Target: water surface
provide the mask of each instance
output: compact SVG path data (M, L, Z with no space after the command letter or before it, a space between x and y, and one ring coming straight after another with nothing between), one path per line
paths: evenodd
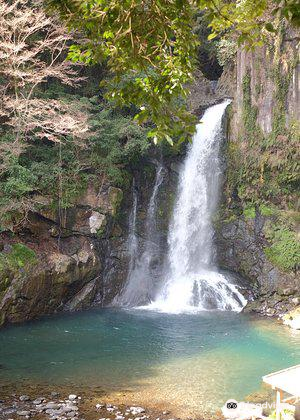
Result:
M228 398L241 399L260 387L262 375L300 362L300 332L293 332L273 321L254 318L241 314L226 312L205 312L194 314L164 314L147 311L135 310L130 311L105 309L69 315L59 316L1 330L0 335L0 363L3 367L0 371L1 381L18 382L25 379L38 383L58 385L74 383L83 386L101 386L112 394L122 390L130 390L137 402L169 405L199 413L216 411Z

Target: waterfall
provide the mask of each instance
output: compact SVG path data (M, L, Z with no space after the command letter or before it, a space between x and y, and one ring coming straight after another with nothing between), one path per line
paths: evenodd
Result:
M132 209L129 218L129 227L128 244L128 248L130 252L130 256L128 270L128 279L129 279L134 269L136 261L138 248L138 240L136 232L136 227L137 207L138 199L137 195L135 178L133 178L132 187Z
M222 128L222 118L226 108L231 101L227 100L206 110L188 151L180 176L177 197L169 229L167 271L165 281L158 295L148 307L150 309L156 309L167 312L178 312L213 309L239 311L245 305L246 301L235 285L231 283L229 278L219 273L213 264L213 233L212 218L217 208L219 195L220 181L222 173L219 156L220 146L223 137Z
M113 303L122 306L130 306L143 305L149 303L153 298L155 287L155 281L158 276L158 262L160 258L159 236L156 227L157 201L157 197L159 190L164 178L164 168L161 160L156 163L156 173L155 180L148 207L145 224L145 240L143 245L138 239L136 232L137 196L135 188L134 191L133 206L129 222L129 234L128 241L130 256L128 275L125 287L121 294L117 297ZM139 247L141 251L139 256Z

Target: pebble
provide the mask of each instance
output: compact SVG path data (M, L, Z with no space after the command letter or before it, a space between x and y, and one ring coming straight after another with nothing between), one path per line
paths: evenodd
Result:
M74 394L70 394L68 398L71 402L72 401L76 400L77 396L77 395Z
M73 417L77 416L77 412L73 411L69 412L68 411L67 415L69 418L73 418Z
M23 410L25 411L17 411L17 415L22 416L28 416L28 418L31 414L31 412L29 411Z
M21 401L25 401L23 402L28 401L30 400L30 397L26 395L23 395L19 397L20 402Z
M123 420L126 418L124 416L120 415L116 415L115 419L116 417L116 420Z
M106 410L110 412L113 412L114 410L115 409L111 407L107 407Z
M56 410L60 408L61 406L61 404L53 403L54 402L50 402L45 405L43 407L44 410L52 409Z
M32 403L35 405L40 405L45 399L46 398L41 398L43 397L35 399Z
M58 397L59 395L59 393L54 391L55 392L51 392L51 396L54 397Z
M96 404L95 408L96 407L98 409L102 408L105 406L102 404L98 404L100 403ZM104 420L105 420L105 419L104 418Z
M130 407L130 411L131 411L133 415L140 414L145 412L145 409L141 407Z
M53 409L49 408L51 409L46 409L45 413L51 416L54 415L58 414L60 412L57 410Z
M168 411L163 411L162 415L163 413L163 415L167 415L171 413Z
M62 413L66 413L74 411L78 411L78 407L73 405L65 405L61 407L61 409Z

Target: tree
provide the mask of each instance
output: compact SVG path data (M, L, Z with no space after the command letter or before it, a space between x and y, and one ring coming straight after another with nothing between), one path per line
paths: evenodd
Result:
M187 86L192 79L196 60L197 39L193 31L196 13L203 10L213 32L209 36L210 40L218 35L232 34L240 44L246 42L250 45L259 45L263 41L264 31L275 31L271 22L276 14L299 26L299 10L296 0L245 0L241 1L219 0L81 0L45 0L52 9L58 10L61 16L72 29L80 30L86 41L71 47L69 56L72 60L87 63L106 62L113 77L107 85L107 95L120 105L134 104L138 110L136 117L139 122L151 121L156 127L148 133L156 140L167 139L171 144L174 137L183 140L193 133L195 120L187 110L184 99L188 92Z
M24 195L31 193L35 180L31 173L19 164L19 159L30 143L35 141L55 143L61 143L68 137L80 143L88 134L87 114L70 102L54 99L46 99L41 97L42 85L50 80L56 79L62 84L74 87L81 81L73 64L69 61L64 60L71 40L71 35L57 18L47 16L43 8L43 3L38 0L5 0L0 3L0 122L2 123L0 131L0 181L5 183L4 187L0 193L0 198L2 206L1 213L15 210L25 214L34 208L33 202Z
M1 2L0 7L0 75L1 79L0 90L1 101L0 106L0 117L3 123L11 128L15 137L14 143L17 148L22 148L21 141L25 140L34 133L34 137L45 138L51 141L61 141L63 136L70 135L80 138L87 132L86 118L83 114L75 113L69 105L56 100L45 101L34 96L38 87L51 79L58 79L61 83L71 86L76 86L80 81L74 66L69 61L63 60L72 36L55 17L48 17L43 9L41 1L15 0Z

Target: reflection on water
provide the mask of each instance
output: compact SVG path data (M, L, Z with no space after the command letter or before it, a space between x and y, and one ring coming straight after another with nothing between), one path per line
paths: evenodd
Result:
M40 383L59 384L77 384L89 386L101 386L113 393L126 389L132 390L131 398L145 403L170 405L200 413L217 410L228 398L242 399L261 385L261 376L274 370L283 368L300 362L300 333L292 332L272 321L253 318L238 314L219 312L207 312L191 315L171 315L137 311L102 310L57 317L1 330L0 335L0 363L5 368L0 370L0 379L7 381L18 381L26 379Z

